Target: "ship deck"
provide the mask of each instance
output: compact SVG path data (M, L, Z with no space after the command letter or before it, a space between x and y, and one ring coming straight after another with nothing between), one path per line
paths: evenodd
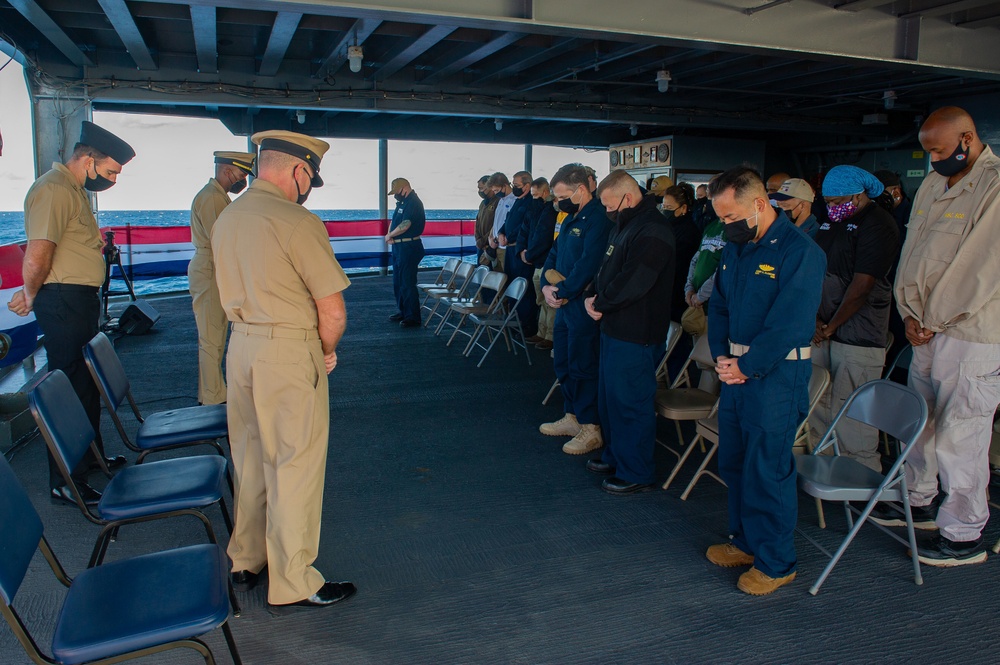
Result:
M747 597L734 587L740 570L716 568L704 559L704 548L726 538L726 489L704 478L686 502L679 497L698 461L691 460L670 489L619 498L599 491L600 477L584 471L585 458L563 455L559 441L538 434L538 423L560 417L559 399L540 405L553 377L549 355L533 351L533 366L497 347L481 368L426 330L403 330L385 320L393 310L389 279L358 278L346 293L350 325L339 349L339 366L331 376L331 428L320 553L315 565L331 579L356 582L359 595L342 605L275 618L266 611L266 587L241 595L243 614L231 623L245 663L290 665L309 663L752 663L993 662L1000 646L998 575L1000 556L991 555L985 564L954 569L924 568L924 585L916 586L904 548L873 528L864 529L816 598L806 592L827 562L824 555L798 534L799 579L769 597ZM139 402L148 411L196 403L196 336L189 298L156 299L162 317L149 334L115 341ZM12 464L43 519L50 542L71 575L85 567L97 530L74 509L47 502L44 443L37 437L14 455ZM64 592L38 555L14 603L44 649ZM109 552L109 560L203 540L205 534L192 519L125 527ZM812 500L801 496L799 524L803 531L832 551L846 530L841 509L827 506L828 529L818 529ZM0 662L29 663L6 626L0 629ZM178 652L144 660L149 663L194 663L198 656ZM220 663L230 662L220 631L206 637ZM102 424L109 454L124 452L107 417ZM658 476L665 478L675 458L658 449ZM984 533L991 545L1000 535L996 519ZM226 532L217 511L208 512L221 539ZM671 439L674 425L660 422L660 435Z

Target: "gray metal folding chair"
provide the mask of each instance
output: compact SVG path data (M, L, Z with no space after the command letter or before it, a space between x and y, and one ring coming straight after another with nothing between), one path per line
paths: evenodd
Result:
M448 296L441 298L440 302L447 308L444 313L435 331L434 335L439 335L443 328L447 325L452 312L451 305L458 303L466 304L473 303L478 304L481 298L483 287L483 281L490 271L489 267L483 265L476 267L468 281L468 285L462 295Z
M503 291L507 278L506 274L498 271L489 271L483 280L476 298L467 302L457 301L449 303L449 313L454 312L460 315L458 323L454 325L454 329L446 345L450 346L456 336L460 333L471 338L475 332L468 332L462 328L471 315L488 315L501 306L503 299ZM493 298L487 303L485 299L488 293L493 293Z
M425 293L425 299L422 302L422 308L431 309L426 306L428 298L425 292L432 288L449 288L453 283L455 276L455 272L462 260L458 258L448 258L434 282L429 282L417 283L418 290Z
M480 316L475 314L470 315L469 319L477 325L477 329L466 348L464 355L469 356L474 347L484 348L484 353L476 367L481 366L499 338L503 338L508 348L517 356L517 346L523 347L529 366L532 363L523 331L516 308L526 292L527 282L524 277L517 277L507 287L502 297L507 310L505 315L499 306L490 314ZM484 346L480 341L485 333L490 339L489 346Z
M844 502L849 532L809 592L815 595L866 521L878 501L901 502L906 522L908 541L875 522L871 523L910 549L916 584L923 584L903 465L927 422L927 406L921 395L911 388L882 379L865 383L851 394L812 453L797 457L798 485L805 493L818 499ZM849 418L886 432L895 437L901 447L896 461L885 475L879 473L850 458L840 455L835 425L843 418ZM865 501L866 505L855 522L850 501ZM828 554L819 544L800 530L799 532L822 551ZM832 449L833 455L822 454L828 449Z
M433 287L426 290L427 300L434 300L434 307L425 307L430 310L423 326L426 328L437 313L438 309L441 305L441 300L446 297L461 297L465 294L471 283L471 276L476 266L471 263L462 261L457 267L451 285L444 287Z

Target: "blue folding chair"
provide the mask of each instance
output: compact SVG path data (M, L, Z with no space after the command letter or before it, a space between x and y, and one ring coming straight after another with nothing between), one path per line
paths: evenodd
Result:
M879 501L901 502L906 523L908 539L904 540L888 529L874 522L872 524L901 543L909 546L916 584L922 584L922 580L903 464L924 428L928 417L926 402L920 394L911 388L883 379L864 383L850 395L811 454L796 457L799 489L820 500L839 501L844 505L849 532L809 592L815 596ZM883 475L850 458L841 455L835 427L843 417L872 426L895 437L901 448L893 466ZM865 507L859 512L850 505L850 501L865 502ZM816 542L800 531L811 542L825 552ZM832 449L833 454L822 454L826 449Z
M228 559L218 544L202 544L140 556L86 569L71 580L59 562L43 534L43 524L5 458L0 455L0 529L4 535L0 551L0 610L15 636L33 662L72 665L84 663L105 664L116 663L184 647L200 652L207 665L216 662L210 649L199 637L221 626L234 664L242 664L228 621ZM51 657L43 653L15 609L14 602L36 549L40 550L58 580L68 588L52 637Z
M59 369L48 374L28 395L29 407L45 441L81 511L88 520L102 527L90 559L89 568L102 562L112 539L121 525L190 514L201 521L211 542L216 543L216 538L208 518L200 510L218 503L227 527L232 533L232 523L223 497L226 460L216 455L183 457L127 467L118 471L108 483L94 513L84 502L70 474L89 448L96 450L94 433L84 409L65 374ZM234 611L239 611L234 599Z
M216 453L225 459L227 455L218 440L229 436L226 405L204 405L159 412L143 417L131 393L129 380L109 338L103 333L98 333L83 349L85 361L109 413L124 444L132 450L139 453L136 464L141 464L150 453L200 445L212 446ZM126 399L140 425L133 442L126 432L117 410ZM231 493L234 487L231 474L227 466L226 477Z

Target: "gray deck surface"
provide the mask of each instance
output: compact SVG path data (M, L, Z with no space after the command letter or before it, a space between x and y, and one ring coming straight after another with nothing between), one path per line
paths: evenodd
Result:
M751 598L734 588L740 569L720 569L705 561L704 548L726 538L725 488L704 478L687 502L678 499L698 460L691 460L672 488L618 498L599 491L600 477L584 471L585 458L562 454L561 441L539 435L537 424L560 416L559 400L540 406L553 377L549 355L534 351L535 367L499 347L481 368L426 330L402 330L385 319L394 310L389 279L364 277L346 292L350 322L331 381L332 422L319 567L330 579L355 581L359 595L342 605L276 618L266 613L264 587L242 596L244 615L231 622L246 664L338 663L969 663L994 662L1000 646L1000 557L991 555L984 565L947 570L924 568L925 585L916 587L904 548L872 528L864 530L816 598L806 592L825 564L825 557L798 535L799 579L770 597ZM122 338L115 344L146 411L196 403L196 336L188 298L154 301L163 317L148 336ZM47 502L43 443L38 438L15 455L13 465L45 522L47 537L71 574L84 567L97 530L74 509ZM45 648L63 592L38 556L15 604ZM205 539L194 520L125 527L108 560ZM844 516L836 506L827 507L828 530L818 530L811 499L801 499L800 527L832 550L844 532ZM4 624L0 629L0 663L29 663ZM201 662L192 651L142 661L179 664ZM219 631L206 637L221 663L230 662ZM109 453L123 452L108 418L103 423ZM664 479L674 458L659 450L659 476ZM985 533L991 545L1000 534L995 519ZM217 511L211 514L221 538L226 532ZM672 424L660 423L662 436L671 437Z

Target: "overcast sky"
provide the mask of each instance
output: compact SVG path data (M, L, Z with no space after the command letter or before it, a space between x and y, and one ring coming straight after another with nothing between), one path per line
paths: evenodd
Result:
M138 155L125 167L117 185L97 197L100 210L187 210L193 197L212 174L212 152L216 150L247 150L246 138L231 135L222 123L214 120L97 112L93 120L131 143ZM474 209L479 202L474 183L481 175L501 170L509 175L523 167L523 146L403 141L389 141L389 178L400 176L408 178L428 209ZM32 158L30 108L22 69L15 61L0 72L0 130L4 138L3 154L0 158L0 211L21 210L26 191L35 178ZM326 186L311 194L307 206L313 209L378 209L377 140L326 139L333 145L323 160L322 171ZM562 164L577 161L595 167L600 178L608 173L608 153L537 146L533 150L533 175L549 177Z

